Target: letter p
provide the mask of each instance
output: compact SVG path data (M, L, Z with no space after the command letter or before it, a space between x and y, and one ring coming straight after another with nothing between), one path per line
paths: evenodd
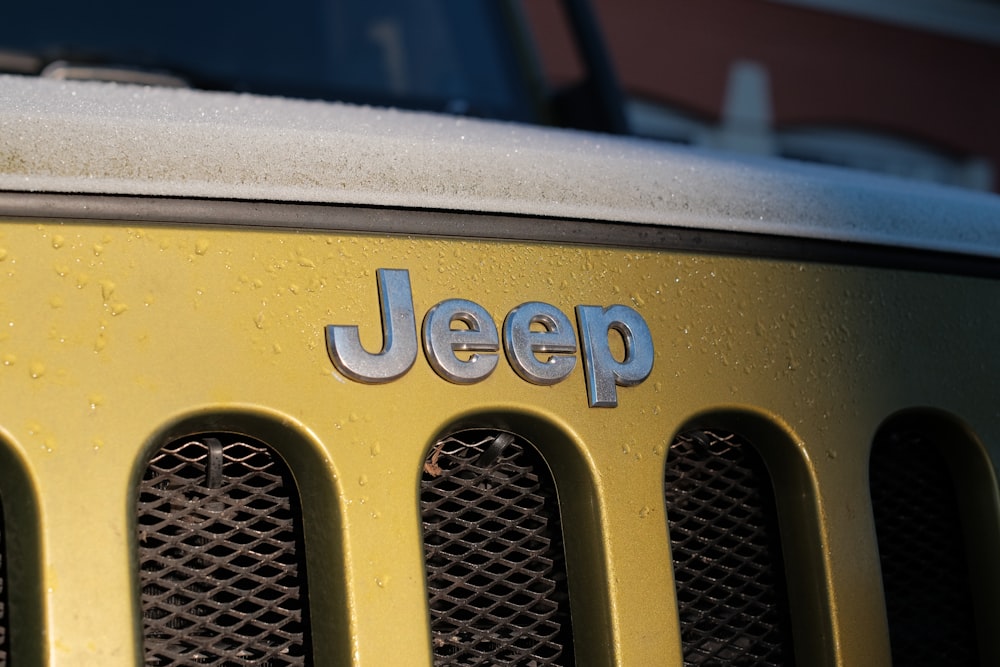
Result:
M590 407L616 407L618 403L617 396L617 386L634 386L645 380L651 372L654 358L652 337L647 324L638 312L624 305L614 305L607 308L580 305L575 308L580 332L588 398ZM608 342L608 333L613 330L622 336L625 347L624 359L620 361L613 355Z

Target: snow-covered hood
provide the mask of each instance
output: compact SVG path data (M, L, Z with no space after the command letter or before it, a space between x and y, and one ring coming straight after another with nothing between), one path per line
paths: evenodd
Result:
M650 141L413 112L235 94L0 76L0 190L24 192L115 194L389 206L515 214L678 226L896 245L1000 257L1000 197L850 171L681 148Z

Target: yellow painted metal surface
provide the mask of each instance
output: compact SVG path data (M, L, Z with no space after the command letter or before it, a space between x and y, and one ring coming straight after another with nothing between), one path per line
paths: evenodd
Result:
M888 643L867 479L868 448L880 424L898 411L928 407L949 414L996 461L1000 452L998 282L983 279L649 250L251 229L11 220L0 223L0 491L8 521L12 640L18 663L84 666L141 665L134 525L136 485L149 454L172 436L219 430L241 431L272 444L289 463L302 495L316 664L397 665L431 664L417 493L422 460L438 435L465 424L502 426L520 432L537 446L552 466L563 512L578 660L581 665L680 665L680 651L662 487L664 459L677 429L692 423L730 424L748 434L765 455L777 488L801 664L889 665ZM581 364L561 383L547 387L526 383L502 359L495 373L480 383L460 387L439 378L421 355L406 376L381 386L360 384L338 375L326 354L324 326L357 323L368 350L382 346L375 272L379 268L409 269L418 324L431 305L454 297L484 305L500 326L508 310L526 301L545 301L572 317L575 305L629 304L645 318L656 342L654 371L642 385L619 388L617 408L589 408ZM996 531L995 469L989 468L983 493L985 531Z

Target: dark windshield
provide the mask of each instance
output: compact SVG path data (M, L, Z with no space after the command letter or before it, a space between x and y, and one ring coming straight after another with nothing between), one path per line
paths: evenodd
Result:
M529 121L535 120L529 79L518 58L509 8L500 0L239 0L115 0L106 2L9 3L0 22L0 50L34 56L41 67L61 59L72 63L139 67L169 71L198 87L402 106Z

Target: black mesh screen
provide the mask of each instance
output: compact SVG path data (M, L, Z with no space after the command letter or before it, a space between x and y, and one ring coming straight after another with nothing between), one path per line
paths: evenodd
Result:
M870 485L882 570L894 666L979 665L976 634L966 556L954 486L946 462L934 442L917 434L897 431L880 434L873 446L870 463Z
M794 662L784 571L772 485L762 459L752 446L731 433L692 431L677 437L671 447L666 464L665 495L677 591L685 665L791 666Z
M141 597L144 620L145 664L158 666L208 664L229 667L252 665L274 667L306 664L307 633L303 618L305 599L303 592L304 573L295 487L284 464L265 445L234 436L221 435L176 441L162 448L153 458L144 474L139 494L138 521Z
M421 504L435 665L572 665L572 639L559 512L553 481L544 462L528 443L506 432L476 430L462 432L437 442L425 461L421 489Z

